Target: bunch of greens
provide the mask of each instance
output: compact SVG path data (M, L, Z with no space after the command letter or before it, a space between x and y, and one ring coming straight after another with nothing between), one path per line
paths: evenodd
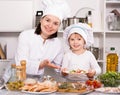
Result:
M97 78L103 83L105 87L116 87L120 85L120 73L118 72L108 71L110 72L107 72L98 76Z

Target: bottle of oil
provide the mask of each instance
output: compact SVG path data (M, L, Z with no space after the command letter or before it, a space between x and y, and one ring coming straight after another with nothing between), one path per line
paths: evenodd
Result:
M107 69L106 67L107 71L116 71L114 72L118 71L118 56L116 52L115 53L115 49L116 48L112 47L110 48L110 52L107 56Z

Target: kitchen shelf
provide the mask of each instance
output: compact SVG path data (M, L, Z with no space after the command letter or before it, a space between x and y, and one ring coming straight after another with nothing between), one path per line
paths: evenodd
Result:
M120 31L115 31L117 30L113 31L106 31L106 33L112 33L115 34L113 33L117 34L118 33L119 35Z
M23 31L24 30L0 30L0 33L19 33Z
M93 30L93 33L98 33L103 34L104 31L102 30ZM62 33L64 32L64 30L60 30L57 32Z
M106 19L108 15L111 11L115 9L119 11L120 9L120 1L114 0L113 1L111 0L107 1L109 0L102 0L101 2L103 3L101 4L103 8L103 15L102 13L103 21L103 25L102 23L103 27L104 35L103 44L104 42L103 49L103 72L106 72L106 57L109 52L109 50L112 45L113 48L114 46L118 54L119 52L120 54L120 48L119 50L120 46L118 43L119 41L120 43L120 30L109 30L108 27L107 23L107 19Z
M106 4L120 4L120 1L115 0L117 1L113 0L115 1L106 1Z
M105 61L103 60L97 60L98 63L103 63Z

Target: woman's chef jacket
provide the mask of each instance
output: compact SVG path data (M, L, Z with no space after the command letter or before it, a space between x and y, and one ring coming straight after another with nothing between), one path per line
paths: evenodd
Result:
M39 66L41 61L45 59L48 59L53 63L60 66L62 61L63 53L62 44L61 46L61 41L57 38L47 39L44 44L43 40L44 42L44 40L41 36L34 33L35 31L33 28L32 30L28 30L21 33L18 39L18 44L17 51L15 57L16 64L19 65L21 60L25 60L27 61L26 70L27 74L31 74L38 75L43 74L44 70L44 69L39 70Z

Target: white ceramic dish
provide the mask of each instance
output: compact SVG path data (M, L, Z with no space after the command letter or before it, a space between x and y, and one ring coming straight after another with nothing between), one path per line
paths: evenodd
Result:
M67 79L72 80L84 81L88 80L88 78L86 74L81 74L77 73L71 74L69 73L66 77Z
M56 92L56 93L60 94L71 95L75 95L73 94L77 95L75 94L80 95L85 95L89 93L93 92L93 90L87 90L89 91L81 92L76 93L78 92Z
M102 92L100 93L113 94L120 94L120 87L103 87L95 89L95 91Z
M36 94L40 95L43 94L41 95L46 94L48 95L48 94L56 92L57 91L45 92L34 92L26 91L22 90L21 92L32 94Z

